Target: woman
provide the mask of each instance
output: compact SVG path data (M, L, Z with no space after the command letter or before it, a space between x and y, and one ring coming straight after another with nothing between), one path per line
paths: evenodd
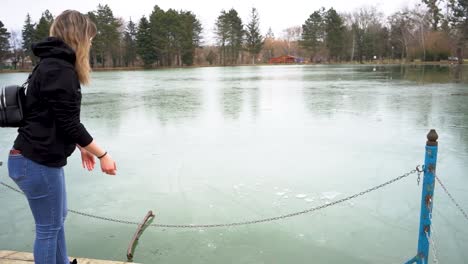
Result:
M102 171L110 175L116 175L116 166L111 156L98 145L80 122L81 91L80 84L88 84L90 77L89 54L92 39L96 33L96 26L88 17L76 11L68 10L58 16L53 23L50 30L50 37L32 46L33 52L40 60L30 79L25 101L24 124L19 130L8 160L9 175L24 192L28 200L36 224L36 234L34 246L34 256L36 264L57 264L70 263L67 256L64 232L64 223L67 211L65 184L63 167L67 164L67 159L74 151L77 145L81 152L83 167L92 170L95 164L94 156L99 158Z

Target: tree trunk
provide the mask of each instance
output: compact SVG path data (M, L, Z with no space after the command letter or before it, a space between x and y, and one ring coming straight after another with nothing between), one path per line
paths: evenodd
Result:
M460 46L464 44L462 43L461 42L457 48L457 51L456 52L458 60L458 64L461 64L459 65L463 64L464 60L463 59L463 53L462 46Z
M421 37L423 52L423 61L426 61L426 50L425 45L424 34L422 24L421 22L420 32L421 30Z
M405 53L405 63L407 61L408 55L408 46L406 40L404 40L404 47L405 51L404 49ZM403 55L402 56L403 58Z

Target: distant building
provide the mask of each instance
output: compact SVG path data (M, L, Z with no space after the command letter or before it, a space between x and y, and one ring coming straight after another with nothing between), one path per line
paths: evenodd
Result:
M27 56L22 60L20 60L19 64L20 64L19 66L24 69L29 69L33 68L33 63L30 57L28 56Z
M8 58L8 59L1 61L0 62L0 69L10 69L12 66L12 60Z
M310 61L313 63L327 63L328 61L328 57L324 55L320 54L317 54L312 57L311 57Z
M304 63L305 62L304 58L300 57L295 57L295 63Z
M285 55L286 56L282 56L273 58L272 57L269 61L270 64L289 64L296 63L296 57Z

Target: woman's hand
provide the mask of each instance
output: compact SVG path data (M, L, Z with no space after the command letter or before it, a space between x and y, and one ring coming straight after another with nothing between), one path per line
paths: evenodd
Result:
M97 144L94 140L91 143L86 146L82 147L80 147L81 149L86 151L90 154L95 155L91 158L92 163L86 162L88 163L84 163L85 159L83 158L83 164L92 164L91 168L94 168L94 156L99 157L100 157L100 163L102 172L103 172L110 175L115 175L117 170L115 162L109 154L100 147ZM88 161L91 159L87 158L86 159ZM82 153L82 158L83 156L83 151ZM87 153L86 156L88 155Z
M80 149L81 155L83 168L88 169L86 170L91 171L94 169L95 163L94 155L83 148Z
M110 175L116 175L117 167L116 169L116 164L115 162L109 154L106 154L105 156L100 159L100 163L102 171L103 172Z

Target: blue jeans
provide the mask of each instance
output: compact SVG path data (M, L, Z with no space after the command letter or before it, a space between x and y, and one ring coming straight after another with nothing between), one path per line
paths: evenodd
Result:
M26 158L20 154L10 155L8 161L9 176L16 183L26 196L35 221L36 230L36 234L34 246L34 258L36 264L69 264L66 248L64 230L64 223L67 212L67 208L64 172L62 167L58 168L44 166Z

